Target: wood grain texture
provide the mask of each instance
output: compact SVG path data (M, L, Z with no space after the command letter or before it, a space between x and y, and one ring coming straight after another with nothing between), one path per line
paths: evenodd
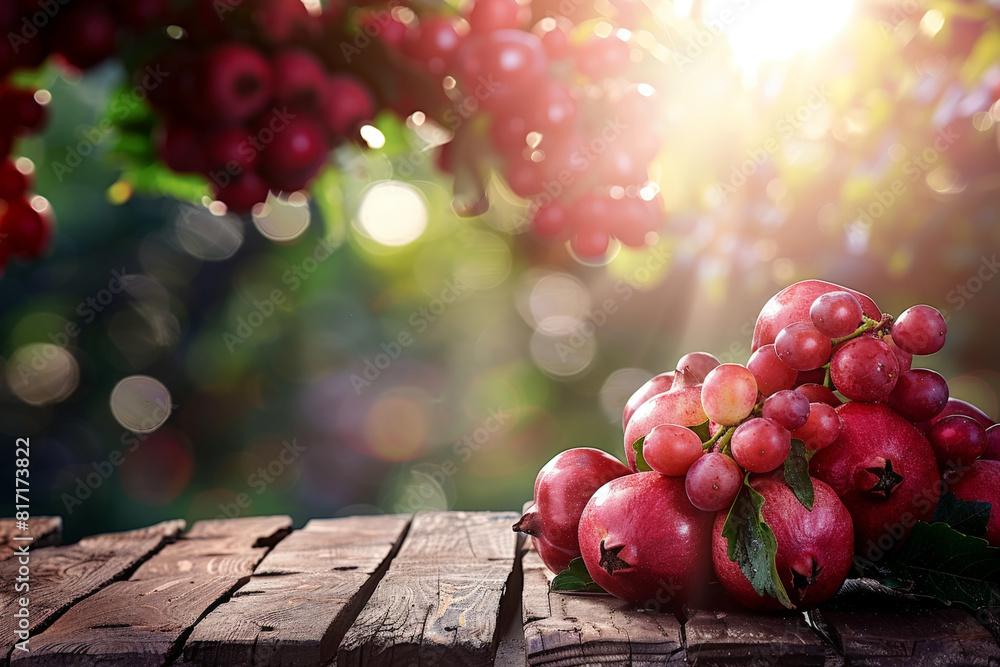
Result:
M513 513L427 512L416 514L403 545L370 599L341 643L337 658L339 665L465 665L474 667L491 665L504 628L498 621L502 599L511 582L517 538L510 527L518 517Z
M34 651L34 636L66 609L113 581L126 577L138 563L178 536L185 526L182 520L173 520L138 530L88 537L73 545L30 549L30 588L26 595L29 600L31 641L28 646ZM16 598L5 594L0 599L0 663L6 661L14 646L14 615L18 602ZM0 562L0 582L14 582L19 564L16 558Z
M587 594L569 594L549 591L549 583L554 575L548 571L535 551L526 552L522 561L523 573L522 615L528 665L563 667L600 664L643 665L682 664L685 656L682 643L681 626L674 615L668 612L639 611L627 603L609 595Z
M809 623L833 642L846 665L896 665L910 667L946 665L1000 665L1000 649L989 632L968 613L957 607L941 607L925 602L912 601L900 596L889 596L873 587L865 580L848 580L838 595L818 610L807 612L806 616Z
M685 608L684 636L688 663L699 665L824 665L829 645L808 626L801 612L764 613L752 611L740 605L717 584L712 584L702 605Z
M306 666L323 664L332 658L342 638L383 575L409 524L409 516L387 516L313 520L303 530L295 531L276 546L259 565L251 579L226 602L216 608L197 624L183 648L184 665Z
M207 527L196 524L190 533L164 548L138 568L129 580L114 582L74 605L47 629L32 639L31 652L14 654L11 664L20 667L51 665L102 665L143 666L168 664L180 649L182 639L207 611L249 578L254 566L263 558L270 544L290 530L291 520L287 517L253 517L221 522L207 522Z
M6 560L19 547L26 543L33 549L61 544L62 534L62 517L41 516L32 518L28 521L29 531L18 530L16 519L0 518L0 561ZM15 537L31 537L31 540L14 540Z

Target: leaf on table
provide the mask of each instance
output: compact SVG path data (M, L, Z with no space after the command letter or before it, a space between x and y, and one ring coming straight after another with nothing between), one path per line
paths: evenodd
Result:
M555 576L551 583L551 590L566 592L592 592L605 593L604 589L594 582L587 569L582 558L578 557L571 560L567 568Z

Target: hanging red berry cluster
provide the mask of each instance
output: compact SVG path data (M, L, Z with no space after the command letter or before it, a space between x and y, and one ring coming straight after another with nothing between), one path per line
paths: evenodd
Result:
M474 0L461 15L394 13L379 22L377 35L390 53L421 73L440 93L435 103L417 99L420 91L403 86L394 108L403 113L422 110L456 133L453 141L444 147L440 165L456 175L456 211L475 215L487 209L484 183L492 169L514 194L531 201L528 212L533 230L543 238L569 239L579 256L602 256L608 249L610 236L632 246L644 245L664 219L656 186L650 182L647 167L661 146L654 127L660 101L654 88L636 75L644 53L625 26L635 24L644 10L632 5L609 5L611 17L595 20L581 8L561 17L555 7L528 7L513 0Z
M150 92L149 99L162 116L157 133L157 152L165 164L178 173L200 173L207 176L217 197L235 211L249 211L254 204L264 201L269 191L291 192L305 188L327 160L329 150L355 133L361 123L376 114L376 100L366 84L351 74L337 69L322 57L323 45L334 45L342 40L342 13L333 11L311 15L300 0L247 0L237 3L199 0L178 19L177 39L155 57L154 66L165 73L163 84Z

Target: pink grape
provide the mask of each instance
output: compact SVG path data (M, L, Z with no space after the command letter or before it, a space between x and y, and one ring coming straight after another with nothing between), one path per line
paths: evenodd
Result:
M942 348L946 339L947 325L941 313L933 307L926 305L915 305L903 312L894 322L892 328L892 336L896 345L905 351L915 355L927 355L936 352Z
M805 424L810 414L810 400L803 394L796 390L784 390L775 393L764 401L762 412L762 416L772 420L789 430L799 428Z
M655 471L668 476L684 476L693 463L703 455L702 442L698 435L686 427L670 424L663 424L654 428L644 439L642 449L643 457L648 465Z
M813 302L809 312L812 323L819 332L832 338L839 338L851 334L859 327L863 320L863 311L860 303L855 296L845 291L836 291L821 295Z
M776 337L774 345L779 358L788 366L799 371L806 371L820 368L829 360L831 352L831 339L817 330L811 322L794 322L781 330Z
M898 363L897 358L887 344L876 338L862 336L842 344L834 354L830 366L831 378L836 388L849 399L869 403L875 402L885 399L893 389L899 377Z
M697 460L688 470L685 481L685 488L690 502L696 507L704 511L719 511L730 507L738 494L743 478L740 468L732 458L717 452L710 452Z
M775 469L783 463L790 452L791 438L789 431L775 421L765 418L754 418L740 425L732 436L731 449L734 458L740 466L751 472L764 473Z
M949 396L948 382L939 374L930 369L913 369L901 373L895 386L888 397L888 404L894 411L911 422L922 422L932 419L945 409Z
M725 426L736 425L749 415L755 406L758 390L753 374L745 367L739 364L727 363L718 366L709 372L703 383L701 397L703 408L708 418Z
M841 427L841 418L833 407L825 403L814 403L810 403L810 414L805 424L801 427L791 432L792 437L803 441L806 449L810 451L816 451L827 447L838 438Z
M792 388L795 383L798 373L778 358L773 344L768 344L757 349L749 359L747 366L755 378L759 392L766 397L778 391Z

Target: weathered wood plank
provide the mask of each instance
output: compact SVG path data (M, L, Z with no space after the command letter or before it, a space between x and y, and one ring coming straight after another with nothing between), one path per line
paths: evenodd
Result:
M522 562L526 547L526 534L517 533L517 557L514 564L514 570L510 585L506 591L502 602L501 623L506 615L506 628L498 646L494 663L495 667L527 667L522 612L523 573Z
M740 605L717 584L712 584L704 602L697 607L685 607L684 635L688 662L699 665L824 665L827 645L807 624L802 612L765 613L752 611Z
M304 529L294 532L277 545L258 566L250 580L225 603L217 607L197 624L184 647L184 663L194 665L245 665L264 666L321 665L332 658L341 640L388 567L391 556L398 547L409 523L409 516L389 515L311 521Z
M554 575L548 571L535 551L525 553L522 563L524 580L522 597L524 630L528 665L541 665L559 667L600 664L645 665L680 664L684 662L681 627L675 616L668 612L640 611L623 601L608 595L559 593L549 591L549 583Z
M392 665L417 664L478 666L491 664L504 628L498 621L502 598L511 581L517 540L510 527L517 518L514 513L428 512L416 514L403 545L370 599L341 643L337 658L340 665Z
M817 610L807 612L806 617L810 624L831 640L843 656L845 665L897 665L909 667L948 665L1000 665L1000 649L988 631L978 624L972 616L957 607L939 607L929 603L912 601L899 596L888 596L874 588L864 580L849 580L831 601Z
M184 529L184 521L176 520L133 531L92 536L72 545L29 549L29 590L24 592L29 602L31 640L28 647L33 651L35 634L50 623L67 608L110 583L125 576L142 560L176 537ZM16 641L14 612L18 611L20 595L4 595L0 604L0 664L5 664L12 651L17 655L24 652L13 648ZM20 559L14 558L0 563L0 582L15 582Z
M165 664L177 656L183 637L212 606L249 578L254 566L264 557L269 545L289 530L292 521L287 517L260 517L208 522L195 525L191 532L163 549L140 567L129 580L112 583L73 606L46 630L32 639L31 652L15 654L10 664L20 667L51 665L118 665L139 667Z
M0 518L0 561L6 560L18 547L22 546L27 542L32 550L47 546L52 546L60 544L62 536L62 517L40 516L31 518L28 522L29 527L28 531L23 531L17 528L18 522L12 518ZM13 539L31 537L31 540Z

